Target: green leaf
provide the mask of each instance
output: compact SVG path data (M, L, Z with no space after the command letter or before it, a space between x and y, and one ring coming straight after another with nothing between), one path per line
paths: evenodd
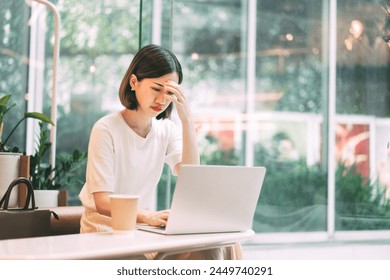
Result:
M3 120L3 115L5 114L7 107L4 105L0 105L0 125L2 124Z
M7 106L3 104L0 104L0 114L6 111L7 110Z
M0 98L0 125L3 121L4 115L12 108L15 106L16 106L16 104L12 104L12 105L8 107L7 104L9 101L11 97L11 95L6 95Z
M77 149L73 151L73 159L76 160L79 158L80 158L81 154L79 150L77 150Z
M48 123L52 125L54 125L54 124L50 118L43 114L38 112L28 112L23 115L27 118L30 118L37 119L43 122Z
M0 105L6 105L10 99L11 97L11 95L6 95L0 98Z

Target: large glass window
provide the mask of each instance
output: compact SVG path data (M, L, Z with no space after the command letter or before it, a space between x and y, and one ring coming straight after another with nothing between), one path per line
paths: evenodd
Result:
M260 230L269 232L280 231L326 231L327 195L327 181L326 174L327 166L321 165L321 125L326 107L322 101L326 95L326 68L327 62L323 47L329 40L322 32L324 18L322 1L257 1L256 64L256 95L266 102L257 102L255 114L259 116L257 135L254 143L256 164L267 166L268 172L258 210L257 222ZM268 122L260 117L269 111ZM266 106L271 103L272 107Z
M390 140L390 128L388 124L390 117L390 90L389 70L390 48L382 39L384 26L387 21L385 10L378 2L368 0L360 1L339 0L337 10L338 14L337 43L337 84L336 107L337 117L335 125L336 131L336 157L337 163L336 180L336 230L357 230L390 229L389 216L389 199L390 153L385 144Z
M0 96L7 95L12 95L8 105L17 104L14 108L8 112L4 121L3 136L7 137L12 129L23 116L26 106L27 91L28 66L31 64L28 58L29 44L28 30L29 16L29 8L25 5L20 5L15 1L0 1ZM15 144L21 151L25 145L25 130L23 130L24 122L15 132L8 143Z

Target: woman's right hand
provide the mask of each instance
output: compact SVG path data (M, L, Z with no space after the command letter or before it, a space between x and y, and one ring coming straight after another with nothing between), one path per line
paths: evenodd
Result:
M147 210L139 210L137 220L138 223L145 223L152 226L165 226L167 222L170 212L170 210L153 211Z

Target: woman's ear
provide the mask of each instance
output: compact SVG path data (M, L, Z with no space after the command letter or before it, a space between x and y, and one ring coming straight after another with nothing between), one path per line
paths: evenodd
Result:
M129 84L132 90L135 90L137 85L138 81L137 77L133 74L130 77Z

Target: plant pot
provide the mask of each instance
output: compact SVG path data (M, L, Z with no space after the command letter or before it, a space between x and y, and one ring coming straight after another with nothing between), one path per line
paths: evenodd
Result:
M0 198L2 198L9 186L11 182L15 179L19 177L20 167L20 159L21 153L16 153L0 152ZM15 187L11 195L8 207L12 208L18 206L18 195L17 188Z
M34 190L34 194L36 207L41 208L47 208L56 207L58 206L58 202L59 190Z

